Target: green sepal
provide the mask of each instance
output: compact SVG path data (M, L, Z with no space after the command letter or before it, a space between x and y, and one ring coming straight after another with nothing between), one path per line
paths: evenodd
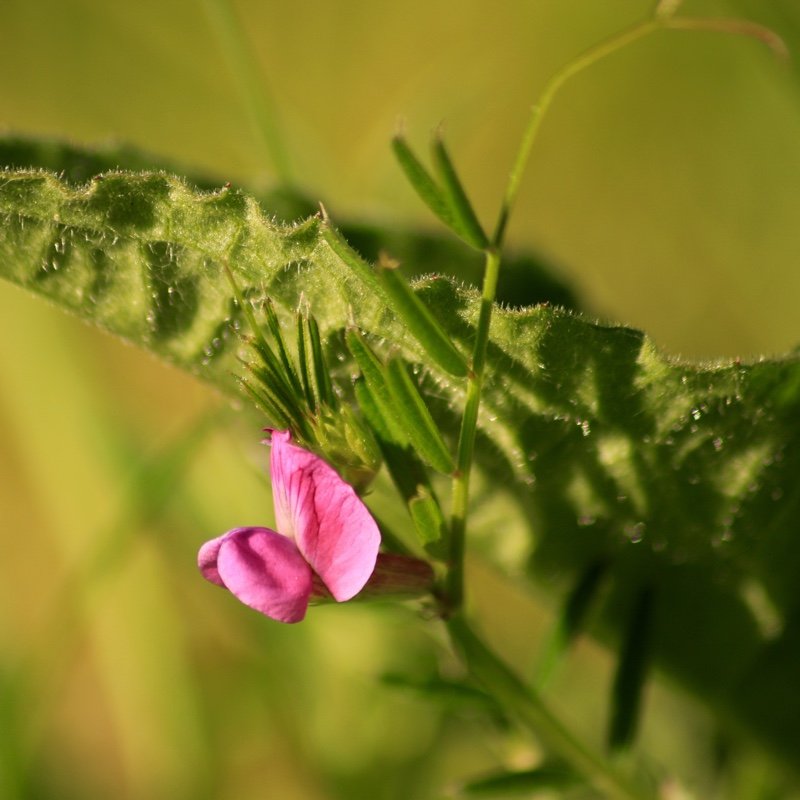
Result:
M296 330L298 354L298 370L306 403L312 413L316 413L316 399L308 359L308 348L307 343L306 324L304 315L298 312L296 316Z
M443 184L443 192L449 207L456 219L458 226L457 230L462 238L476 249L485 250L489 245L489 241L465 192L440 135L436 134L433 138L431 143L433 160Z
M611 703L611 713L608 736L608 747L611 752L618 752L627 749L632 743L635 737L642 704L642 697L650 660L654 603L654 590L650 585L639 591L625 632L616 672L612 688Z
M347 404L339 404L335 411L321 407L314 421L314 432L316 447L337 470L343 478L355 488L358 493L362 493L372 481L380 467L382 459L380 449L370 429Z
M459 351L428 308L413 291L394 263L385 257L378 263L378 275L390 305L427 353L441 367L456 377L466 377L468 370L467 361Z
M444 442L435 423L416 386L409 376L402 362L394 358L385 365L386 382L395 404L399 417L412 444L421 457L436 470L445 475L451 475L456 468L450 452Z
M289 429L293 431L301 442L309 443L314 441L314 436L308 420L297 406L292 403L288 403L272 390L269 384L264 381L262 377L257 374L257 368L250 364L243 364L258 380L258 385L253 385L247 378L237 377L239 384L246 393L266 415L272 424L281 429Z
M292 420L287 414L285 408L269 393L261 389L257 389L248 381L244 378L239 377L237 380L243 390L250 398L266 415L278 428L285 429L291 428L292 424Z
M304 393L294 365L289 353L273 303L270 298L266 298L262 306L270 332L275 342L278 356L283 367L285 377L290 385L294 394L299 397Z
M311 351L311 357L316 388L319 404L334 410L338 407L338 400L334 392L327 363L323 352L321 338L318 325L313 315L308 315L305 319Z
M420 485L415 496L408 501L409 510L417 532L418 538L428 554L441 560L445 555L446 549L443 545L447 528L447 524L439 504L436 498L428 487Z
M222 263L237 302L252 332L252 336L241 336L242 340L247 342L261 359L258 365L243 361L243 365L258 379L264 390L257 392L243 379L240 384L276 424L286 424L299 419L302 415L297 411L301 406L301 396L300 387L288 356L278 320L270 299L265 300L263 307L269 328L280 353L276 356L255 316L251 302L243 296L226 260Z

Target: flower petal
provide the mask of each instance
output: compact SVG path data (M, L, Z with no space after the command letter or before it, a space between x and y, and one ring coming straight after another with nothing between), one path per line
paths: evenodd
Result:
M223 536L208 543L201 549L199 558L201 569L208 579L223 586L233 593L240 601L273 619L288 623L299 622L304 618L312 588L312 571L293 541L267 528L237 528ZM210 562L215 555L215 564Z
M231 532L209 541L202 545L198 555L198 565L203 576L209 581L221 587L225 588L225 584L219 574L217 566L217 561L220 548L223 542L235 530Z
M342 602L355 596L367 582L374 568L380 544L380 532L371 514L352 488L323 459L290 443L290 432L272 431L271 471L277 527L280 532L295 539L300 551L337 601Z

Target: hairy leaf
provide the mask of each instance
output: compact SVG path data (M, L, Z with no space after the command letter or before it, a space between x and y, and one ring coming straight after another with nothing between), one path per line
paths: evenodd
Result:
M800 763L800 695L789 690L800 673L800 487L800 361L795 355L751 363L687 364L663 357L646 335L625 327L602 325L559 308L539 306L517 310L497 309L492 324L477 454L495 491L513 496L530 527L531 538L511 561L500 529L474 542L519 572L521 567L558 592L596 560L607 564L610 590L598 622L600 634L614 644L644 587L652 587L652 659L793 763ZM352 362L342 343L344 330L353 318L384 358L391 350L409 362L425 363L424 354L374 290L350 270L323 239L319 218L288 226L272 223L254 198L233 188L204 193L169 175L111 173L76 186L50 173L22 170L0 175L0 275L212 382L232 389L242 318L223 266L227 262L245 299L271 297L280 315L293 314L302 296L313 314L346 384ZM469 352L480 305L478 293L444 278L418 280L413 288L462 352ZM462 401L463 382L426 363L426 403L443 430L453 430Z

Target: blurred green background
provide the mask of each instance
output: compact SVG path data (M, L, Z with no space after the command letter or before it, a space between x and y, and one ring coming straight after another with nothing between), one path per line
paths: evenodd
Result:
M460 711L379 680L385 674L457 673L437 626L420 624L413 609L352 607L314 609L302 626L285 627L260 617L198 578L194 556L200 543L234 526L271 522L270 492L253 418L239 419L213 391L5 284L0 286L0 683L0 798L429 798L492 766L533 764L538 753L475 710ZM557 98L533 154L510 232L511 246L537 250L574 286L590 314L644 328L670 353L694 359L784 352L799 342L800 99L797 63L782 69L761 43L739 37L673 32L649 37L582 74ZM647 15L652 3L629 0L369 3L362 0L292 3L234 2L276 108L295 177L310 196L323 200L336 220L435 226L393 163L388 143L402 116L412 142L424 149L430 130L444 121L448 143L484 222L491 224L529 108L551 73L586 47ZM89 0L4 0L0 5L0 123L12 132L64 137L77 142L126 141L232 181L269 187L275 176L200 0L122 4ZM710 783L710 719L670 688L651 691L644 740L651 757L679 771L700 796L751 797L762 767L742 758L737 789ZM546 624L548 605L475 566L476 607L493 641L522 671L529 667ZM597 647L583 642L551 698L573 725L595 742L601 738L610 661ZM792 0L687 2L685 14L739 15L771 25L800 53L800 11Z

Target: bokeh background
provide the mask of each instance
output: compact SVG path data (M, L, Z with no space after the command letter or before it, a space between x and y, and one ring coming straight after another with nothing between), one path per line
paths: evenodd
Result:
M194 555L201 542L237 525L271 523L271 497L253 418L235 412L216 392L7 285L0 289L0 798L335 798L437 798L482 769L535 763L536 749L477 708L401 688L399 676L458 675L438 626L420 622L417 608L355 606L315 609L301 626L286 627L262 618L198 578ZM792 0L685 1L685 14L736 15L771 25L795 51L795 63L783 69L761 43L712 33L661 33L639 42L577 77L556 100L534 151L510 232L511 247L536 251L574 287L589 314L646 329L671 355L694 359L781 353L800 341L796 298L800 297L800 7ZM257 59L298 184L340 220L436 227L404 182L388 144L402 117L411 141L423 150L431 130L444 123L448 143L483 220L492 223L528 110L549 76L581 50L647 15L651 2L527 0L406 2L236 0L233 5ZM125 141L231 181L269 188L276 176L202 1L3 0L0 4L0 124L15 133L54 135L82 143ZM770 767L757 755L740 756L730 784L712 783L713 727L708 714L673 687L657 686L650 691L642 745L650 760L677 770L700 797L756 797ZM498 648L522 671L529 670L549 619L550 602L475 564L473 604ZM584 641L552 689L552 703L592 742L601 739L611 661L598 646Z

